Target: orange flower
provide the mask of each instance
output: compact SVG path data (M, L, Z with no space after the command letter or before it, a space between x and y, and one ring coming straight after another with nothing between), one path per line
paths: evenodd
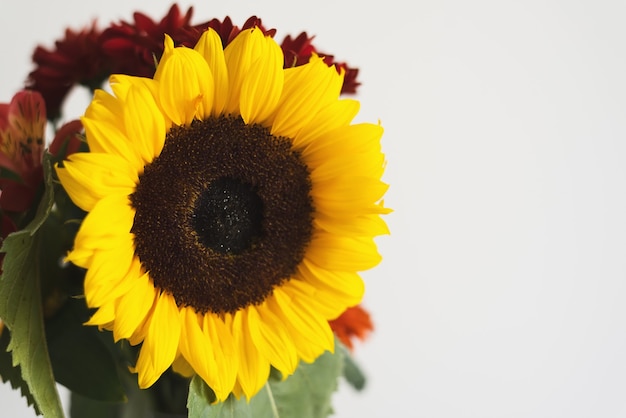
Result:
M344 345L350 349L353 349L353 341L356 337L361 340L365 339L369 332L373 330L373 325L369 313L359 305L349 308L335 320L329 321L331 328L337 337Z

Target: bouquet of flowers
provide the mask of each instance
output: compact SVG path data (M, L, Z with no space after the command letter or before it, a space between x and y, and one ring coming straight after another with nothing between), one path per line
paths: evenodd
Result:
M0 107L0 213L2 217L2 276L0 282L0 376L22 392L34 409L47 417L63 417L56 382L71 390L71 416L108 417L181 416L206 417L327 417L332 411L330 398L342 376L357 390L366 380L351 356L353 338L362 338L373 328L367 312L359 305L365 288L359 273L381 261L373 238L389 232L381 216L389 212L382 200L387 187L381 180L385 164L380 143L383 130L379 124L353 123L360 103L340 95L356 93L358 71L318 50L305 32L277 43L275 29L267 29L256 16L237 27L228 17L192 24L192 8L183 14L176 4L159 22L136 12L133 21L114 23L102 31L94 24L80 31L69 30L50 50L39 46L33 53L34 70L28 75L25 88ZM93 99L79 119L64 123L63 105L70 90L80 85L88 89ZM48 125L56 134L48 144L43 137Z

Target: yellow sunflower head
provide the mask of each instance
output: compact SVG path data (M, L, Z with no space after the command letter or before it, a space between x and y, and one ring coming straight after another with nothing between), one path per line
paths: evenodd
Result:
M142 344L136 366L140 388L150 387L169 366L185 374L198 373L222 401L231 393L251 397L266 383L272 365L286 376L294 372L300 360L311 362L326 350L333 350L334 339L328 322L361 300L364 286L358 272L375 266L380 260L373 238L388 231L380 215L387 212L380 201L387 187L381 180L385 161L379 144L383 128L374 124L350 124L359 109L356 100L339 100L343 77L316 56L307 65L284 69L282 51L275 41L257 29L242 31L224 50L218 34L209 28L194 49L175 47L167 36L164 53L153 79L116 75L111 78L112 94L98 90L83 119L90 152L74 154L56 172L74 203L87 212L67 259L86 270L84 289L88 306L98 309L88 323L113 331L115 340L127 339L133 344Z

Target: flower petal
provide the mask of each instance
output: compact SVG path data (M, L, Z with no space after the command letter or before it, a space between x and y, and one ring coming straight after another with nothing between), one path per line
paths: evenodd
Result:
M284 90L273 121L271 131L272 135L295 138L303 127L307 125L320 111L337 101L340 93L343 79L337 72L334 67L328 67L321 58L315 57L307 64L285 70Z
M178 310L174 298L166 292L162 292L158 297L149 324L146 337L143 342L137 362L133 372L138 373L138 383L140 388L148 388L157 380L166 369L170 367L176 356L180 337L181 327Z
M294 342L299 355L306 362L312 362L326 350L334 350L334 344L333 335L327 320L302 307L300 304L281 288L276 288L274 292L274 297L268 300L268 305L281 321L284 323Z
M345 99L335 101L320 109L318 113L306 124L301 128L293 138L294 148L299 149L303 148L321 135L347 125L352 121L357 114L361 104L357 100Z
M142 274L140 269L132 272L126 280L130 285L123 295L120 296L116 303L116 320L113 329L114 340L117 342L121 339L129 339L145 319L150 309L155 302L156 291L153 285L150 281L147 273Z
M327 234L320 234L313 238L307 251L306 258L317 265L331 271L362 271L373 267L379 263L381 259L373 239L368 237L346 237Z
M132 240L123 245L117 246L110 249L100 249L95 252L85 276L84 284L86 301L89 307L98 307L109 303L125 293L130 289L132 282L125 279L132 267L134 255L133 252Z
M204 315L203 330L213 345L213 351L218 368L212 371L212 373L216 382L214 386L211 386L215 393L218 400L222 401L226 399L234 387L237 376L238 364L238 357L235 349L234 340L230 330L226 326L222 319L214 315Z
M166 132L165 129L165 121L150 91L135 84L129 90L126 99L126 104L124 108L124 121L126 132L138 149L144 164L148 164L152 162L154 158L160 154L164 144Z
M261 389L268 379L270 372L270 363L266 357L262 355L258 347L253 341L249 328L248 319L245 310L241 310L232 315L231 329L234 337L234 341L239 357L239 364L237 381L242 391L246 396L249 399ZM254 309L253 306L247 309Z
M225 48L224 53L228 70L229 86L229 97L225 109L225 113L236 114L240 114L240 107L242 95L242 87L250 71L253 71L253 67L261 57L262 51L264 51L267 40L260 29L254 28L255 29L244 30Z
M217 32L210 28L203 33L194 49L202 55L209 67L213 78L214 94L210 99L207 94L202 98L207 101L203 104L206 118L210 109L212 116L218 116L222 114L227 102L229 88L228 73L221 39ZM209 102L213 103L211 107L207 106Z
M278 44L270 38L266 37L263 42L259 42L259 47L263 49L259 51L260 55L250 68L243 81L241 88L240 113L243 119L247 124L260 123L264 122L274 111L280 99L283 88L284 76L282 51Z
M63 162L63 167L56 166L56 171L66 191L72 200L77 206L86 211L91 211L101 199L112 194L124 196L131 195L138 181L137 171L132 168L125 160L113 154L85 153L76 153L69 156L67 160Z
M325 293L325 297L333 301L338 304L346 307L355 305L361 302L365 289L364 283L360 276L355 271L330 271L316 265L305 259L298 267L298 276L308 283L312 284L316 288Z
M285 377L293 373L298 364L298 358L296 349L289 335L280 321L264 303L257 308L253 306L248 307L247 323L250 331L250 335L256 347L270 362L275 367L282 372Z
M165 113L173 123L180 126L191 124L194 118L202 119L205 114L210 114L210 109L206 113L203 107L203 99L205 95L213 96L213 90L212 75L208 65L201 55L192 49L182 47L174 48L172 39L166 35L165 46L165 51L158 67L154 78L158 83L159 104Z

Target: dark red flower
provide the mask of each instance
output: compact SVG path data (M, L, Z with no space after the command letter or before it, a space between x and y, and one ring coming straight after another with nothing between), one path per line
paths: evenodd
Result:
M373 325L369 313L363 309L359 304L357 306L349 308L335 320L329 321L331 328L337 337L344 345L350 349L353 349L353 340L357 338L363 341L369 333L373 330Z
M48 119L55 120L60 116L62 104L72 87L78 84L86 86L92 89L99 87L111 72L99 43L100 32L93 21L91 26L78 31L66 29L64 38L55 42L54 49L47 49L41 46L37 47L32 57L36 67L28 76L27 88L40 92L45 100L47 111Z
M176 39L177 35L182 29L191 27L190 22L194 8L189 8L185 15L181 14L178 5L174 4L160 21L156 22L149 17L139 12L133 14L134 23L122 21L112 25L103 32L99 39L101 47L112 66L111 72L146 77L153 76L157 62L161 55L163 50L164 34L168 34Z
M203 32L210 28L216 31L220 37L224 48L243 30L249 29L257 27L267 36L275 37L276 29L266 29L263 25L261 19L255 16L248 18L241 28L233 24L229 16L222 21L215 19L196 25L189 29L184 29L181 34L181 44L187 46L192 47L196 44Z

